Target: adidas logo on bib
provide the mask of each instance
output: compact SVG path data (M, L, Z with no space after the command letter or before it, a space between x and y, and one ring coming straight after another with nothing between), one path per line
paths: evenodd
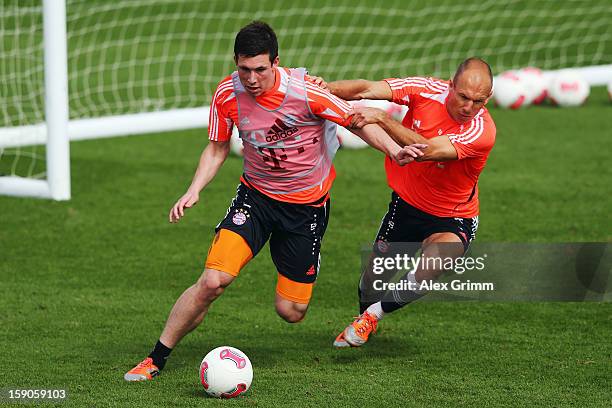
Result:
M284 139L298 132L298 127L291 127L287 126L284 122L279 119L276 119L275 123L270 129L267 133L266 140L268 142L272 142Z

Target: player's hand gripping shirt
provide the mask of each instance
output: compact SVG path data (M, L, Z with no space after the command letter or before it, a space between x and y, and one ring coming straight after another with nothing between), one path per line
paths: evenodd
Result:
M470 218L479 214L478 188L477 183L495 141L496 130L495 125L486 108L482 108L471 121L462 124L454 121L447 111L445 103L449 92L449 82L432 78L411 77L402 79L386 79L392 90L393 102L403 105L407 105L409 109L401 124L428 139L439 136L447 136L457 151L458 160L439 162L431 161L417 162L401 167L388 158L385 162L388 184L404 201L425 212L441 217L455 217Z
M227 141L231 137L232 127L236 123L244 144L244 182L276 200L304 204L317 202L327 195L335 177L335 171L331 162L338 147L335 124L346 125L349 120L344 118L351 107L348 103L304 79L304 71L299 69L278 68L275 83L272 89L255 98L246 92L235 73L224 79L219 85L213 98L209 124L209 139L213 141Z

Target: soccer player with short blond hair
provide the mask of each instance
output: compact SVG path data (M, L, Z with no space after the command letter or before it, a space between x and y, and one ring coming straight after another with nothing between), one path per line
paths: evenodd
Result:
M366 99L381 99L408 106L408 111L400 124L383 111L375 108L359 108L352 112L352 125L358 127L377 123L402 146L418 147L424 155L411 164L401 167L389 160L385 161L387 181L392 190L391 201L375 239L374 252L382 255L397 242L421 243L422 255L427 258L443 255L455 258L462 256L475 236L478 225L479 205L478 180L495 142L496 127L485 106L492 93L492 76L489 64L478 58L469 58L460 64L452 80L448 81L427 77L392 78L381 81L351 80L333 82L327 85L332 93L347 100ZM424 295L424 290L393 290L381 295L380 300L374 301L364 294L372 292L372 277L367 266L363 271L359 286L360 302L360 315L338 335L334 343L336 347L360 346L366 342L384 315L400 308ZM436 267L418 268L416 273L408 273L403 279L413 283L415 288L421 287L421 282L434 280L444 272Z

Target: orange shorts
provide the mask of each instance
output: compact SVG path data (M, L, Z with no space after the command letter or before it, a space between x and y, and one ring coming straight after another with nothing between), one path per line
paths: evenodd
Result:
M235 277L239 274L240 271L249 261L253 257L251 249L242 236L232 231L225 229L220 229L215 236L209 250L205 266L207 268L225 272Z
M293 281L284 276L279 273L276 288L276 293L283 298L296 303L304 304L308 304L311 298L314 285L314 283L302 283Z
M206 268L226 272L236 278L241 270L253 257L251 249L243 237L236 233L227 229L222 228L218 232L212 242L205 265ZM303 304L308 304L312 295L314 283L302 283L293 281L279 273L276 289L277 294L282 297L293 302Z

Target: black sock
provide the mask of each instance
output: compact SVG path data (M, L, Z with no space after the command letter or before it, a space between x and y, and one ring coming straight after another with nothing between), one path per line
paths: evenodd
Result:
M360 302L359 314L361 315L362 314L367 310L369 306L377 302Z
M381 301L382 310L386 313L390 313L401 308L418 299L424 296L427 293L416 293L412 291L406 290L395 290L386 292Z
M384 313L390 313L407 305L409 303L401 303L393 300L389 301L388 301L384 299L381 302L381 307Z
M158 340L153 351L148 355L153 359L153 363L157 366L159 370L163 369L166 363L166 361L172 350L166 346Z

